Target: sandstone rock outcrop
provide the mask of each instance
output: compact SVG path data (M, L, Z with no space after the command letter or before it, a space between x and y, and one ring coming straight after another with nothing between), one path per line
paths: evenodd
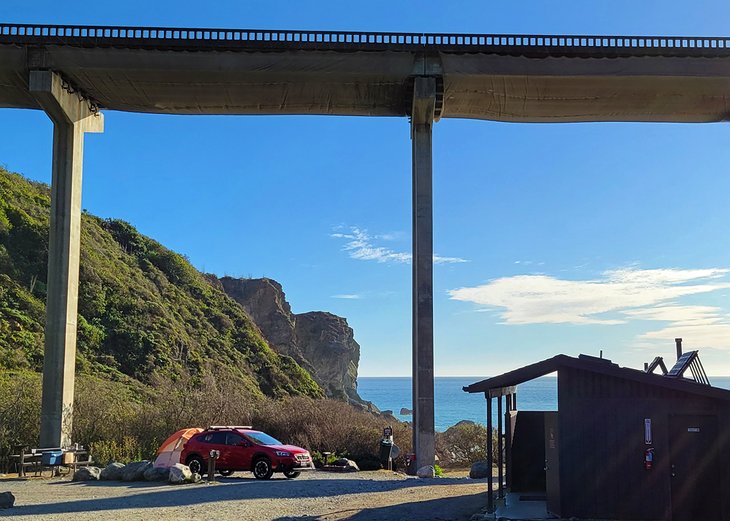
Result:
M300 314L293 314L280 283L269 278L253 279L238 279L224 276L219 280L225 292L241 305L258 326L269 343L275 350L290 356L309 372L323 389L328 397L345 400L357 404L365 404L357 392L357 374L360 352L360 347L354 339L353 331L347 323L346 319L330 313L318 311Z

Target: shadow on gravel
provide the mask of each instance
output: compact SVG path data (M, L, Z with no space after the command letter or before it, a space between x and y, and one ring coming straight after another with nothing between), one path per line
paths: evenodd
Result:
M313 516L289 517L279 517L272 521L402 521L407 520L430 521L468 521L471 516L483 508L486 504L486 492L468 495L416 502L407 502L390 506L386 506L359 510L348 510Z
M474 484L475 480L459 478L445 478L430 480L409 479L386 481L354 478L346 479L320 479L259 481L252 478L227 478L218 480L218 484L210 486L205 484L171 486L147 483L89 482L82 483L60 482L49 484L58 487L85 487L91 490L99 487L137 489L140 493L127 493L115 497L86 499L43 504L24 505L22 495L13 509L3 512L3 517L58 514L63 513L105 511L198 505L212 502L239 501L249 500L311 497L315 498L367 493L383 493L415 487L428 486L454 486Z

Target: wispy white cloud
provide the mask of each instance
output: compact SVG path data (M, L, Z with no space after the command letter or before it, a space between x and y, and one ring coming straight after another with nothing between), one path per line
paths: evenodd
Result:
M375 245L375 240L384 240L388 241L397 240L400 234L393 233L371 236L367 230L356 227L352 227L347 231L343 231L341 227L337 227L334 232L329 235L334 238L347 240L342 249L347 252L350 257L354 259L375 261L381 263L410 263L412 257L410 253L396 251L390 248ZM441 256L435 254L432 261L436 264L441 264L464 263L469 261L462 258Z
M715 327L728 320L716 308L678 305L677 300L685 296L702 294L730 287L723 277L730 271L726 269L650 269L627 268L605 272L595 280L566 280L544 275L522 275L496 279L480 286L459 288L449 291L451 299L470 302L492 309L500 309L500 316L505 324L621 324L631 320L668 321L675 327Z
M530 260L517 260L513 262L515 263L513 264L527 266L533 265L542 266L546 263L542 262L539 262Z
M433 264L442 264L461 263L465 263L470 262L466 259L455 257L446 257L435 254L433 256Z
M336 295L332 295L332 298L341 299L354 300L358 300L363 298L362 295L358 294L338 294Z

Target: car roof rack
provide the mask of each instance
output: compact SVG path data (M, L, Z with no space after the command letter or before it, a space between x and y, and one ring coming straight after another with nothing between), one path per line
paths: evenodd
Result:
M205 430L212 430L233 429L252 429L252 426L244 426L222 425L211 425Z

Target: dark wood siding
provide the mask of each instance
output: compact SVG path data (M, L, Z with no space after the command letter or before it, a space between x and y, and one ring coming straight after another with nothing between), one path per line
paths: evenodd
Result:
M589 371L565 367L559 371L558 392L561 447L561 470L560 474L563 516L636 520L671 520L670 470L668 427L669 414L694 414L717 415L724 439L718 440L724 473L723 489L727 490L728 448L727 403ZM644 418L652 419L653 443L655 450L653 470L644 469ZM728 499L724 497L725 513L724 520L728 520Z

